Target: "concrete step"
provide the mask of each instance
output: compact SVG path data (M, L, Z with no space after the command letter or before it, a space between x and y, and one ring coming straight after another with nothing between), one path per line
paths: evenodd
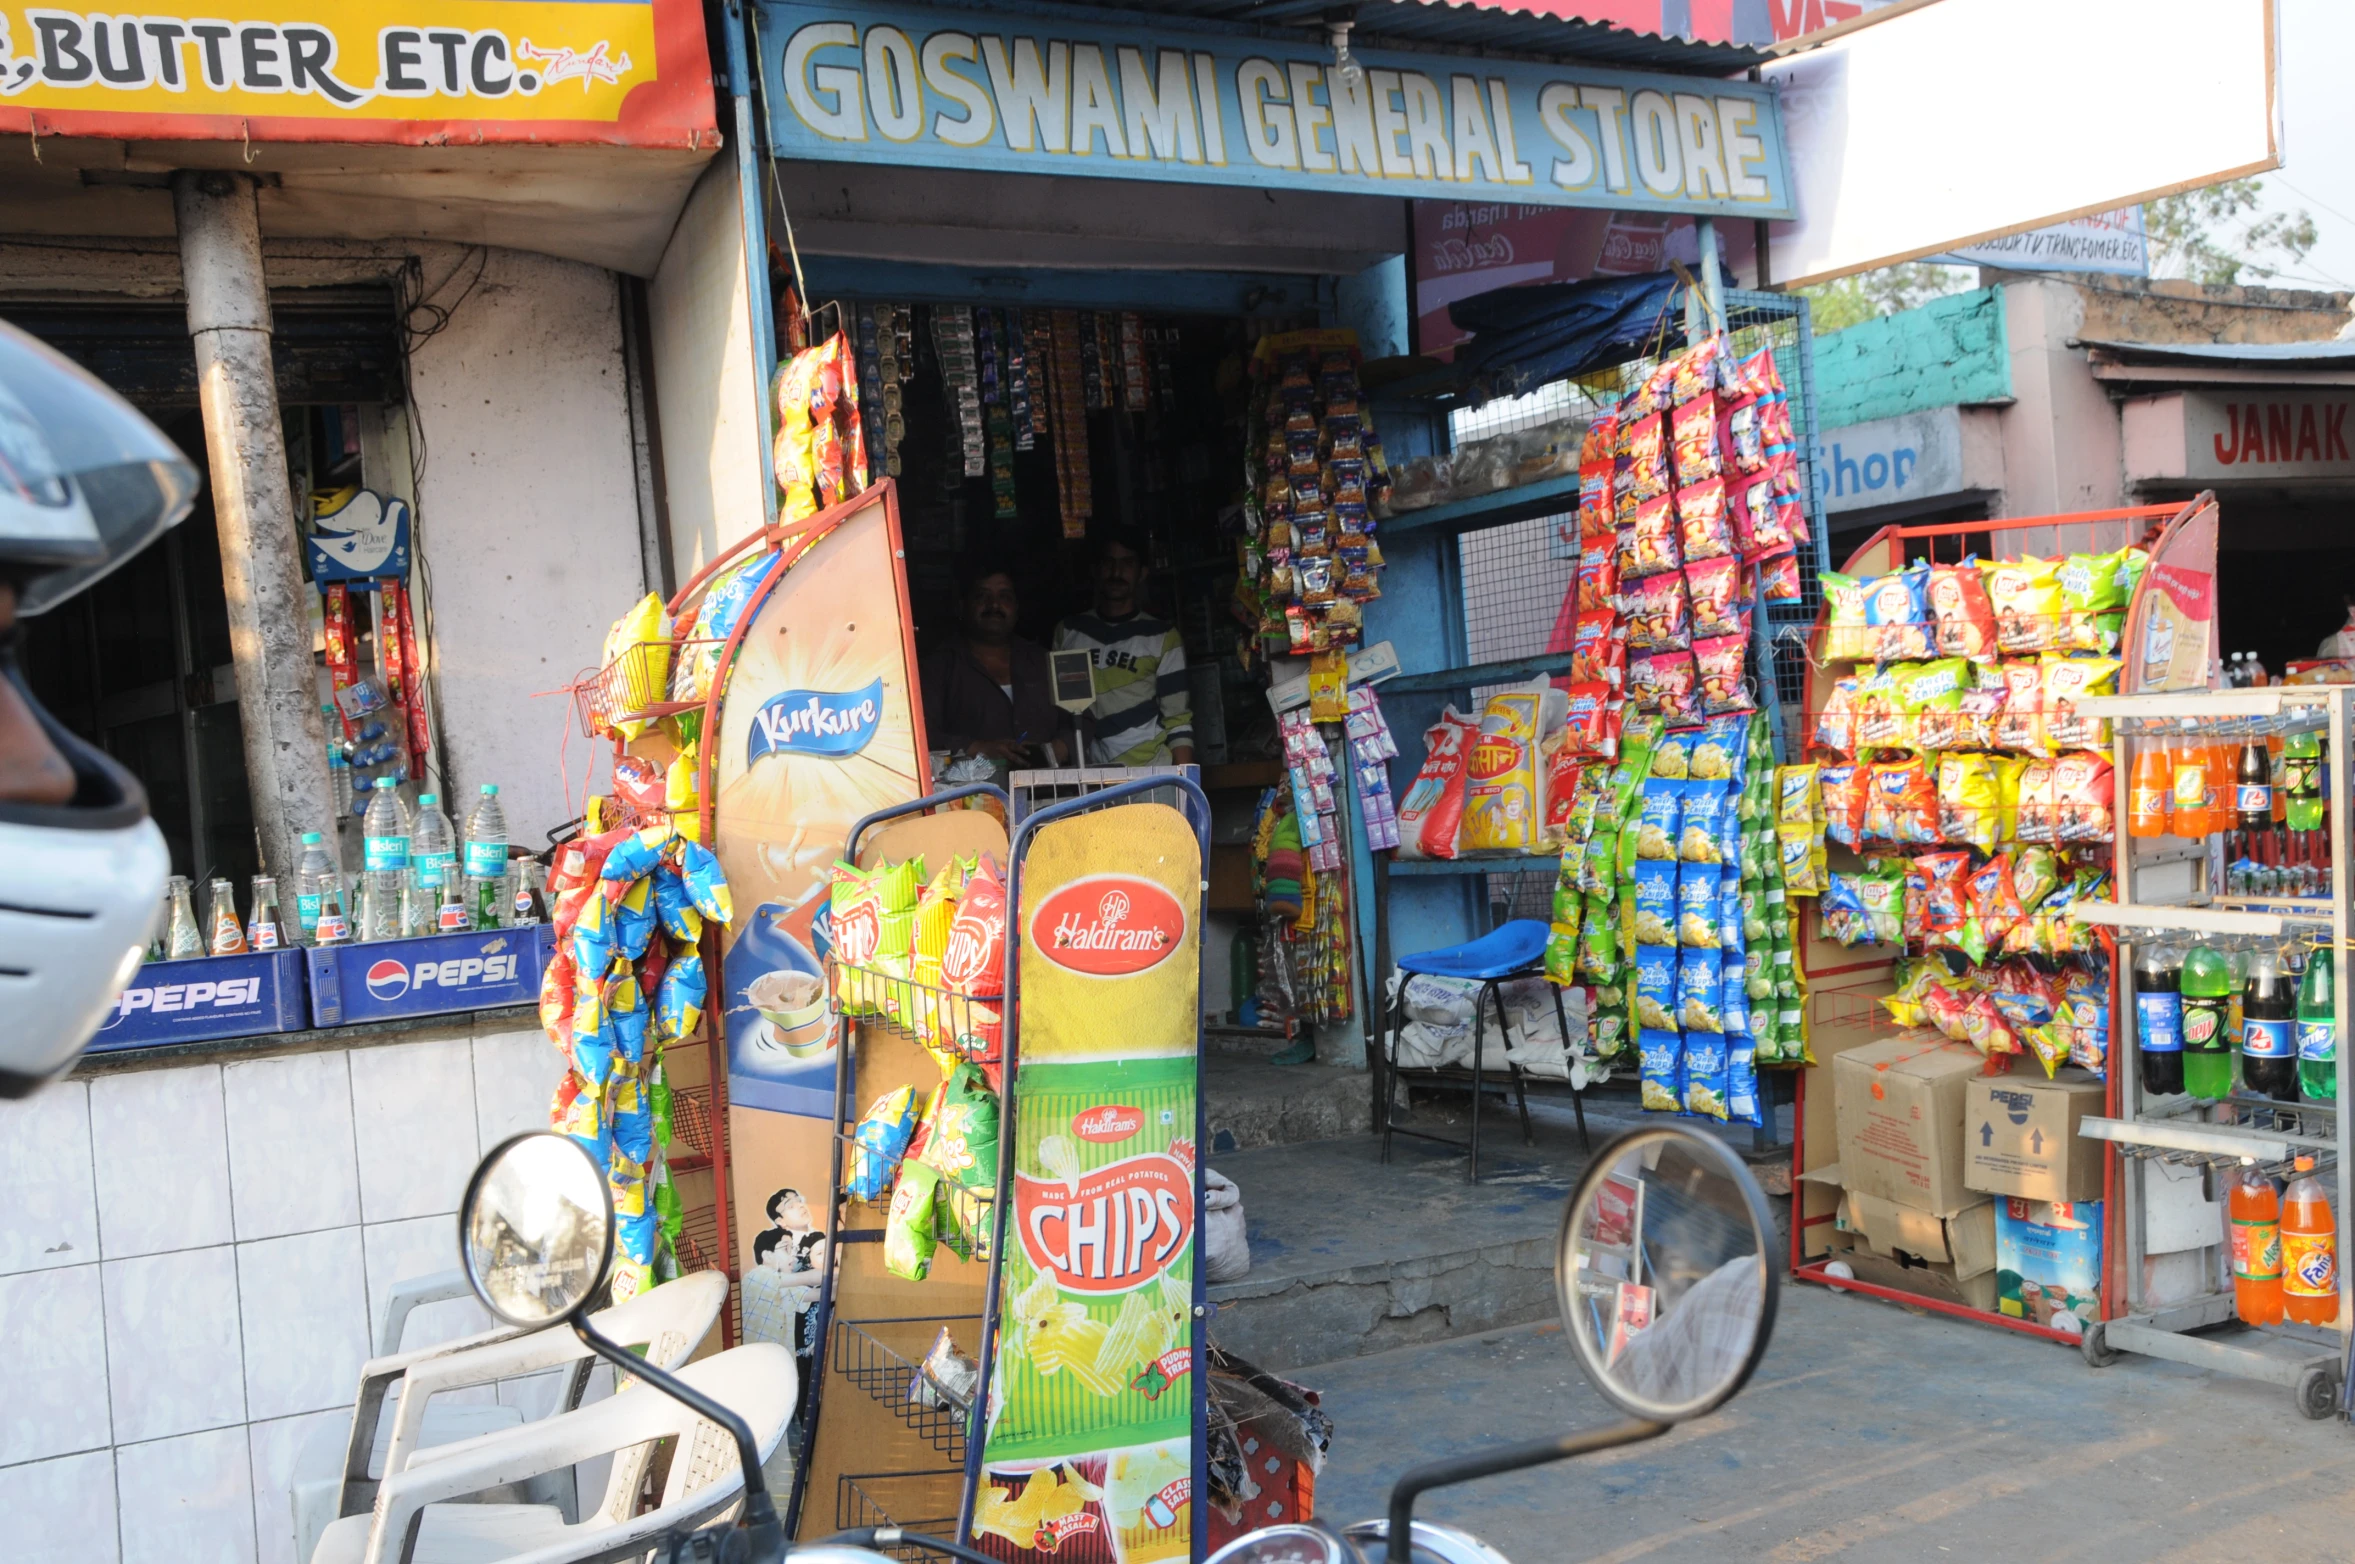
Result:
M1256 1147L1279 1146L1362 1133L1371 1126L1371 1077L1363 1069L1321 1064L1275 1066L1264 1056L1206 1052L1204 1056L1204 1095L1211 1153L1215 1156Z

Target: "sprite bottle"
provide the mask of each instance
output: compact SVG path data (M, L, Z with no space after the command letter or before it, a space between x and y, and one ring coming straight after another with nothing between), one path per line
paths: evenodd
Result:
M2299 987L2296 1016L2299 1092L2305 1100L2332 1103L2336 1101L2335 1068L2336 1034L2334 957L2328 945L2312 951Z

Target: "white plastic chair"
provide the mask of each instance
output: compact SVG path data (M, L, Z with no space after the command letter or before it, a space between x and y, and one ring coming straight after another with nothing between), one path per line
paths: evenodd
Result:
M742 1467L730 1434L654 1387L637 1382L611 1398L523 1426L415 1453L406 1469L386 1474L371 1515L340 1518L325 1531L308 1564L595 1564L642 1555L672 1529L704 1525L734 1506L742 1495ZM797 1400L794 1357L781 1346L763 1343L735 1348L681 1370L679 1377L744 1417L764 1461L781 1441ZM450 1502L610 1454L617 1455L603 1501L595 1513L569 1526L556 1506ZM657 1440L676 1440L657 1507L634 1514L646 1464Z
M520 1424L525 1420L519 1407L436 1401L444 1393L572 1365L559 1411L579 1406L596 1359L568 1328L528 1331L507 1327L408 1352L396 1351L408 1312L424 1303L471 1294L462 1271L396 1283L386 1309L378 1356L363 1366L340 1477L296 1485L293 1501L298 1557L306 1557L332 1520L367 1513L377 1493L378 1475L402 1470L420 1450L442 1447ZM676 1279L590 1318L601 1334L628 1347L643 1347L657 1367L676 1368L698 1350L726 1303L727 1283L719 1272L703 1272ZM570 1472L564 1471L495 1498L576 1508ZM397 1407L388 1413L384 1401L396 1383L402 1386Z

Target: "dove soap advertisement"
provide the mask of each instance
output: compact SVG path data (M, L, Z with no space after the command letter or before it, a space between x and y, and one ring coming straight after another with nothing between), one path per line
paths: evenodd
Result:
M211 10L114 14L0 1L0 132L13 136L435 145L509 142L703 148L718 144L702 9L696 0L335 0L245 5L222 20Z

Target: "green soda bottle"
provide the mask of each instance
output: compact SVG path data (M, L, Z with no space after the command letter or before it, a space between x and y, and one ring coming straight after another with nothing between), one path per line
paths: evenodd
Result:
M2335 1069L2336 1037L2334 963L2331 948L2324 946L2310 953L2296 1003L2299 1092L2305 1100L2336 1103Z
M2192 1096L2218 1101L2232 1094L2233 1059L2229 1020L2233 983L2230 963L2223 953L2206 944L2193 946L2184 958L2180 979L2184 1090Z
M2284 738L2283 760L2285 803L2285 825L2291 831L2310 831L2320 828L2325 814L2321 786L2322 754L2319 735L2312 730L2290 733Z

